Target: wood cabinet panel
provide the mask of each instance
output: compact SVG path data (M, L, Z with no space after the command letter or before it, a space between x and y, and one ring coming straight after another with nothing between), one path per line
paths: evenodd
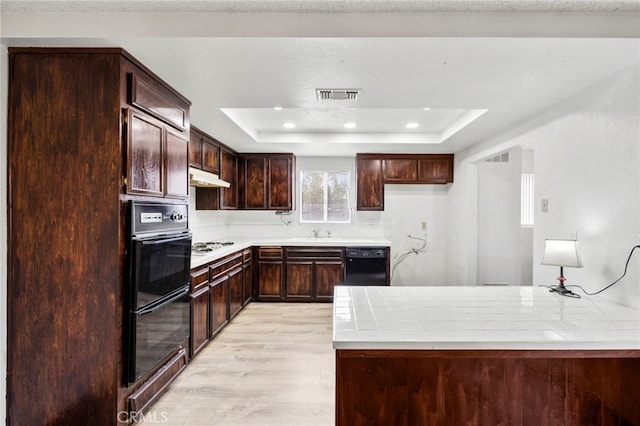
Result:
M188 163L188 141L183 134L167 129L166 134L166 148L165 163L166 171L165 175L166 183L166 191L165 196L175 198L184 198L188 197L188 192L189 188L188 184L189 180Z
M357 209L361 210L380 211L384 210L384 184L382 172L382 160L379 158L372 158L358 155L356 158L357 171L356 169L357 179Z
M220 168L220 146L213 141L206 137L202 138L202 169L215 174L219 174Z
M266 246L258 248L258 260L282 260L284 257L284 248L277 246L270 247Z
M209 312L210 325L209 330L211 338L215 336L227 323L229 319L229 278L227 274L210 283L210 314Z
M254 252L257 262L254 267L252 298L259 301L282 301L284 294L284 248L277 246L266 246L257 248Z
M191 126L190 132L189 143L189 166L191 166L200 169L202 168L202 135Z
M43 49L9 48L8 65L2 77L8 81L6 144L6 168L2 180L4 186L11 181L11 190L6 192L7 250L2 267L6 272L6 312L2 315L7 337L2 346L6 373L6 407L1 420L8 425L76 424L83 420L114 424L118 411L127 400L118 392L122 377L122 252L124 233L120 203L123 163L121 124L120 79L121 53L113 50L107 54L60 54Z
M335 285L344 281L344 271L345 265L343 261L322 261L318 260L315 264L315 299L318 301L332 301L333 299Z
M332 247L325 248L311 247L289 247L285 249L286 257L286 289L285 296L287 301L303 300L316 302L333 300L333 287L344 280L344 249Z
M369 424L382 424L413 425L417 424L470 425L550 425L640 424L640 407L637 403L640 393L638 387L630 384L640 381L640 358L632 353L609 351L548 351L425 351L360 351L338 350L336 361L336 425Z
M134 413L142 413L156 401L162 393L169 385L187 366L187 354L185 349L180 349L169 361L132 394L128 397L128 409ZM116 419L122 419L123 417L120 413L116 413ZM64 423L71 424L78 422L78 419Z
M283 267L283 261L258 261L258 293L257 295L260 300L282 300Z
M453 154L444 154L440 155L432 155L420 157L418 161L418 179L420 183L444 184L453 182L454 159Z
M292 154L284 156L269 155L269 179L268 190L269 192L267 209L278 210L291 210L293 206L294 158Z
M234 317L242 308L243 304L243 279L242 268L240 267L229 272L229 313L230 319Z
M239 181L241 201L240 207L245 209L276 210L291 210L293 206L293 198L295 159L294 154L240 154L240 176Z
M190 166L210 172L215 174L219 174L220 166L220 144L218 143L201 130L194 126L191 126L190 130L189 149L189 162Z
M220 209L238 209L238 162L236 154L226 149L221 149L220 156L220 177L221 179L230 183L230 188L220 188Z
M248 156L243 158L244 174L243 188L244 198L244 203L243 208L248 209L267 209L267 174L268 162L266 157L262 156Z
M138 194L162 197L164 195L163 162L163 126L160 122L130 110L127 119L128 129L128 161L127 192L131 194Z
M204 286L208 286L209 278L209 267L203 269L197 270L192 270L190 276L191 291L196 292Z
M313 261L288 261L286 265L286 274L285 297L290 300L297 299L303 299L310 300L312 297L314 273L314 265Z
M384 181L388 183L415 183L418 179L418 160L409 158L410 159L397 158L395 159L385 159L383 165L384 177Z
M130 79L129 102L133 105L137 107L183 131L188 128L189 107L180 99L171 93L163 86L149 76L143 73L130 73Z
M243 251L243 305L247 305L251 301L252 297L253 279L253 269L252 264L251 249L247 249Z
M210 291L208 286L205 286L191 296L191 317L190 340L190 353L191 357L195 356L202 347L208 342L209 334L209 295Z

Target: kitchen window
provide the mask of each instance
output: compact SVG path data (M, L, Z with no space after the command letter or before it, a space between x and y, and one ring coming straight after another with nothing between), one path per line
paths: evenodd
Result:
M302 170L300 173L301 202L300 217L300 223L350 223L350 199L349 199L351 180L351 175L350 171L318 171Z

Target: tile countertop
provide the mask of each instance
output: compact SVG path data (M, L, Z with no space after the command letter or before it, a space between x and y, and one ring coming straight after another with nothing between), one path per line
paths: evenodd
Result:
M203 255L192 255L191 260L191 269L196 268L242 249L253 246L290 246L313 247L391 247L391 242L385 239L363 238L353 238L333 237L329 238L297 237L292 238L277 238L245 240L232 239L235 244L226 246Z
M408 350L586 350L606 349L611 350L640 349L640 310L612 303L601 298L582 295L581 299L562 297L543 287L360 287L336 286L334 300L333 345L335 349Z

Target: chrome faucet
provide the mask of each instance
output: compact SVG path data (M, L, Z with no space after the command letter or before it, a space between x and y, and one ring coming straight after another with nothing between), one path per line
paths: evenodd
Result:
M314 235L314 238L318 238L319 236L319 230L315 229L312 230L312 231Z

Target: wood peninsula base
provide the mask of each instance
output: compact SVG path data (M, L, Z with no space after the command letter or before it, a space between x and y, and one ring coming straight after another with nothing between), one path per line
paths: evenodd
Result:
M537 425L640 425L640 351L633 350L343 350L337 349L336 354L336 426L376 425Z

